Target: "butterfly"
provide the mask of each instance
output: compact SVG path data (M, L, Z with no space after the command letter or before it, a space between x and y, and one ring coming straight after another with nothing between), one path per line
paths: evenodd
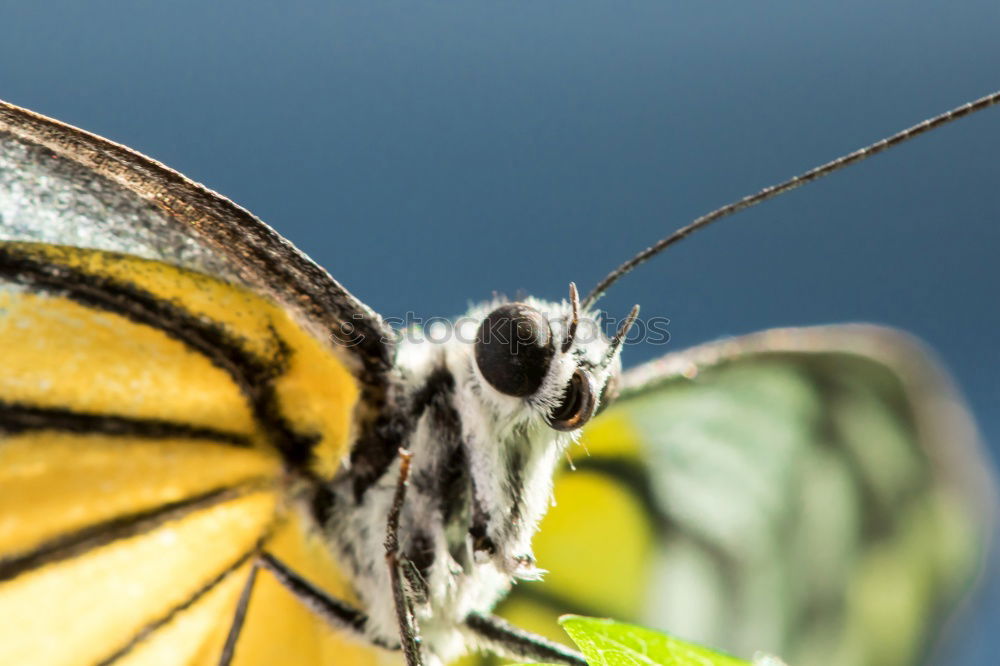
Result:
M972 573L985 528L973 508L988 493L970 420L942 374L903 335L877 328L786 329L713 344L622 372L620 353L639 312L634 307L609 338L601 334L597 298L624 273L708 223L999 100L999 93L706 216L629 260L581 300L573 284L562 302L497 298L472 308L443 342L420 330L403 336L277 233L224 197L125 147L9 104L0 105L0 612L5 619L0 662L48 664L374 663L402 653L409 664L444 663L475 647L515 658L580 665L578 653L501 620L491 609L519 581L503 612L528 624L559 606L625 614L656 601L652 614L737 647L803 649L836 643L883 664L908 659L913 645ZM898 620L900 646L844 620L887 615ZM759 530L786 529L780 549L748 548ZM691 601L711 599L725 599L695 626ZM567 471L562 455L578 440L590 452ZM892 549L921 554L910 571ZM885 601L910 598L908 618ZM543 587L534 586L543 565L554 569ZM564 507L585 518L574 525Z

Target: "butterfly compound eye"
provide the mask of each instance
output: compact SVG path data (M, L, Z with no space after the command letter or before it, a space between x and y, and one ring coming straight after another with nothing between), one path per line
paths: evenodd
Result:
M549 424L553 429L561 431L571 431L583 426L594 415L597 399L597 389L591 376L583 370L577 369L568 385L561 404L552 411L549 417Z
M547 373L554 352L552 331L546 318L534 308L521 303L512 303L500 306L488 315L480 325L475 344L475 359L482 376L497 390L509 396L523 397L533 394L539 389Z

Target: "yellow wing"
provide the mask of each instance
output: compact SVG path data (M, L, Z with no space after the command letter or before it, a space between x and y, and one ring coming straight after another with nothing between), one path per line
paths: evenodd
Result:
M346 357L366 372L366 384L375 385L391 364L392 331L378 316L347 291L323 269L256 217L227 199L161 164L124 146L0 100L0 239L39 242L104 250L154 259L240 284L284 307L317 338L351 345Z
M357 381L331 349L301 328L284 309L242 287L157 261L103 251L8 241L0 244L0 612L0 664L215 664L256 549L266 541L268 549L333 595L349 599L345 584L298 509L303 491L297 479L330 476L346 452L358 393ZM347 645L263 572L251 600L246 628L236 654L237 664L324 663L337 653L337 663L369 663L376 657L369 648Z

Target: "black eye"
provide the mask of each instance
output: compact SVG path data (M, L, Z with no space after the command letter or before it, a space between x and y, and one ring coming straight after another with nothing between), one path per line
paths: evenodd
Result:
M561 404L552 411L549 417L549 424L553 429L561 431L570 431L581 427L590 420L594 413L596 405L597 391L592 377L582 370L577 369L568 385Z
M480 325L475 344L475 358L481 374L496 390L511 396L524 397L535 393L541 385L547 373L554 352L551 329L546 318L534 308L521 303L511 303L499 307L487 316Z

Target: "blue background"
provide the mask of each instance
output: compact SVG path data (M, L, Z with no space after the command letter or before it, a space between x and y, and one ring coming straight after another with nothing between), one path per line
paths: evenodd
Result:
M0 9L0 96L137 148L236 200L273 224L383 315L453 315L495 290L561 298L570 279L587 289L617 263L698 214L1000 86L1000 4L993 0L942 3L931 0L845 1L834 3L716 1L430 2L66 2L4 3ZM995 109L702 232L621 282L602 304L618 317L638 301L646 314L670 317L670 345L627 348L628 364L719 336L775 326L862 320L886 323L913 331L933 345L958 377L996 457L1000 435L997 283L1000 242L1000 110ZM995 575L965 623L970 630L946 647L944 664L987 664L1000 652L1000 583Z

